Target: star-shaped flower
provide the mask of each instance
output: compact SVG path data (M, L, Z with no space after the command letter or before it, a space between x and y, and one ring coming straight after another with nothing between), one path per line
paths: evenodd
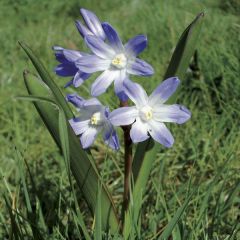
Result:
M173 122L179 124L186 122L191 116L190 111L183 106L178 104L168 105L164 104L168 99L176 90L180 82L178 78L174 77L166 80L161 83L149 97L147 95L144 89L138 84L128 81L124 82L125 91L127 95L135 104L135 106L125 107L119 108L115 110L110 114L109 118L112 124L116 126L132 125L130 132L130 136L133 142L135 143L143 141L149 138L150 136L156 141L167 147L171 147L174 143L174 139L172 135L164 123L165 122Z
M70 102L78 109L80 116L76 118L69 120L69 122L74 131L76 135L80 135L80 139L83 149L87 148L91 146L95 140L98 135L101 131L104 142L110 147L115 150L119 150L119 141L115 130L108 118L110 112L108 108L104 106L95 98L89 99L90 100L85 100L76 94L69 94L66 99Z
M91 55L83 56L76 61L76 66L83 72L91 74L92 73L100 71L104 71L95 81L92 86L91 91L92 96L97 96L105 92L106 90L111 84L114 80L115 90L118 97L122 100L126 100L126 96L124 92L123 83L127 77L131 74L141 76L151 76L154 72L153 68L149 64L142 60L136 57L146 48L147 44L147 38L143 35L139 35L135 37L128 41L126 45L123 45L117 33L111 25L107 23L103 23L102 26L105 33L108 44L104 42L101 38L91 35L85 35L85 41L87 45L91 50L95 54Z

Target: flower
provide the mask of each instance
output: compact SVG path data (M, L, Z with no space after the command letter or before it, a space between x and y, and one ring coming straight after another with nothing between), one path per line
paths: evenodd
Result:
M76 65L82 72L85 72L90 74L99 71L104 71L95 81L92 86L91 91L92 96L97 96L105 92L106 90L111 84L114 80L115 92L120 99L124 101L127 97L124 92L123 82L127 77L130 74L141 76L151 76L154 72L153 68L149 64L142 60L136 57L146 48L147 44L147 40L146 36L142 35L138 35L130 40L129 40L127 44L123 46L122 42L119 37L118 34L111 25L107 23L103 23L102 27L106 35L106 39L108 42L108 44L103 41L104 40L93 35L85 35L85 41L87 45L91 50L95 54L91 55L83 56L77 60Z
M115 150L119 150L119 141L115 130L113 126L110 122L108 118L110 112L108 108L104 106L95 98L89 99L90 100L85 100L76 94L70 94L65 98L70 102L79 110L80 116L76 118L69 120L69 122L76 135L81 135L80 139L83 149L90 147L96 139L98 133L102 132L102 136L105 143L110 147Z
M57 46L54 46L53 49L55 52L56 59L61 63L55 68L55 73L60 76L64 77L73 76L73 79L66 84L65 87L72 85L75 87L79 87L83 82L91 76L91 74L85 73L81 71L76 67L75 62L84 55L88 55L86 53L82 53L78 51L74 50L65 49L61 47Z
M191 112L183 106L177 104L169 105L164 104L168 99L176 90L180 82L178 78L173 77L164 81L156 88L152 94L148 97L144 89L138 84L128 81L124 83L126 95L135 103L135 106L126 107L122 107L115 110L110 114L109 118L112 124L116 126L128 125L132 124L130 132L130 136L133 142L135 143L143 141L149 138L150 136L156 141L167 147L171 147L174 143L174 139L172 135L168 129L163 122L174 122L178 124L181 124L185 122L191 117Z
M88 54L73 50L65 49L61 47L57 46L54 46L53 49L55 53L56 58L60 63L55 69L56 74L60 76L65 77L73 76L73 79L66 84L65 87L72 85L75 87L79 87L83 82L91 76L91 74L80 71L76 65L76 61L83 56L88 56ZM103 29L102 28L101 23L94 13L88 10L84 9L80 9L80 12L86 24L86 26L83 25L80 21L76 21L76 26L81 35L84 37L87 35L94 35L97 37L101 38L103 41L105 38L105 34Z

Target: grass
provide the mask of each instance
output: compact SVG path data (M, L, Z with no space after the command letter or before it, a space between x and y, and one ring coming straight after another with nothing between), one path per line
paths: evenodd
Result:
M152 78L133 78L146 88L149 94L161 82L172 52L182 31L192 20L198 12L205 11L206 17L196 55L182 84L177 101L192 110L192 120L183 126L169 125L175 139L174 147L167 150L161 147L153 168L146 193L143 197L141 239L157 239L169 220L186 199L188 186L197 189L173 233L173 239L240 239L238 231L240 195L239 160L240 156L239 143L240 92L238 47L240 26L236 11L237 1L229 1L229 5L221 1L195 1L191 0L169 1L146 0L118 1L106 0L102 1L92 0L80 3L74 0L68 2L54 0L50 2L46 0L39 2L31 0L12 1L6 0L0 2L0 36L0 43L2 47L0 53L0 132L0 173L1 177L0 194L0 239L8 239L12 232L18 232L28 239L36 238L36 228L45 239L76 239L79 234L84 235L80 227L80 216L75 214L73 197L63 159L32 105L27 102L13 101L15 95L24 95L26 91L23 83L22 72L25 68L34 71L29 61L17 44L17 40L23 40L32 46L44 62L50 72L56 64L51 49L52 45L60 45L67 48L78 49L86 49L74 26L74 19L80 19L79 7L89 8L95 12L101 20L111 22L117 29L124 41L141 32L148 35L149 46L140 56L153 65L156 73ZM93 152L103 177L113 194L116 203L120 203L122 195L123 170L122 151L116 153L108 151L108 158L113 161L104 161L106 149L100 139L94 146ZM82 216L90 230L93 222L89 215L84 202L80 200ZM101 96L101 100L113 108L117 106L117 100L113 103L113 94L109 90L106 95ZM77 89L78 93L88 97L88 89L96 75L81 88ZM63 87L66 80L53 75L59 86ZM81 192L76 192L78 199L81 199ZM64 92L74 92L76 89L68 89ZM15 209L12 217L9 208ZM24 161L29 165L29 172Z

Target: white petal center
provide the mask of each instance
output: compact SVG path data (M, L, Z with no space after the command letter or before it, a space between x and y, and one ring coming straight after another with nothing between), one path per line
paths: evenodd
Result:
M153 116L153 112L151 107L149 106L145 106L141 108L139 112L140 116L140 117L143 121L147 121L151 120Z
M126 65L127 64L127 60L126 56L122 53L120 54L115 55L114 59L113 57L111 64L113 64L111 65L119 69L123 69Z
M91 125L100 126L98 125L103 125L104 121L105 121L105 117L103 112L98 112L94 113L90 119L90 120Z

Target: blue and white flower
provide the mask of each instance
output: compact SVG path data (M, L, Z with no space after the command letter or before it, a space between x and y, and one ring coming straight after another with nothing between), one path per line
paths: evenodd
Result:
M129 40L127 44L123 45L117 33L111 25L107 23L103 23L102 26L105 33L108 44L104 42L102 38L97 37L93 35L85 35L85 41L87 45L91 50L94 54L93 55L83 56L76 61L76 65L81 71L89 74L100 71L104 71L95 81L92 86L91 91L92 96L97 96L105 92L106 90L111 84L114 80L115 92L121 100L126 100L126 96L124 92L123 83L127 77L131 74L141 76L151 76L154 72L153 68L149 64L142 60L136 57L147 47L147 38L143 35L139 35Z
M55 53L56 58L60 63L55 69L56 74L60 76L65 77L74 76L65 86L66 87L73 85L74 87L78 87L87 79L91 76L91 74L80 71L76 65L76 61L83 56L88 56L88 54L73 50L66 49L58 46L54 46L53 49ZM80 21L76 21L76 25L78 30L83 38L87 35L93 35L103 40L106 38L104 31L102 27L101 23L94 13L88 10L84 9L80 9L80 12L83 18L86 25L83 25Z
M95 98L89 99L90 100L85 100L76 94L69 94L66 99L70 102L78 109L80 116L76 118L69 120L69 122L74 131L76 135L80 135L80 139L83 149L88 148L92 145L96 138L99 133L102 133L103 140L108 146L115 150L119 150L119 142L117 134L113 126L108 118L110 112L108 108L104 106Z
M172 135L164 123L165 122L173 122L179 124L186 122L191 116L190 111L183 106L177 104L169 105L164 104L168 99L176 90L180 82L178 78L174 77L166 80L161 83L149 97L147 95L144 89L138 84L128 81L124 82L125 91L127 95L135 104L135 106L126 107L122 107L115 110L110 114L109 118L112 124L116 126L132 125L130 132L130 136L133 142L135 143L143 141L149 138L150 136L156 141L167 147L171 147L174 143L174 139Z

